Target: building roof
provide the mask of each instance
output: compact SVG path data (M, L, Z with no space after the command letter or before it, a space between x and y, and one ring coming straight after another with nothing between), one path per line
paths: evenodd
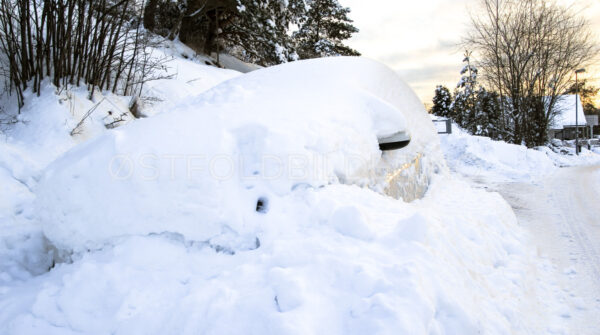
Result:
M559 96L554 108L557 113L551 123L550 129L562 129L566 126L576 126L576 110L575 103L577 100L577 125L587 125L586 119L584 113L583 108L580 97L575 95L563 95Z

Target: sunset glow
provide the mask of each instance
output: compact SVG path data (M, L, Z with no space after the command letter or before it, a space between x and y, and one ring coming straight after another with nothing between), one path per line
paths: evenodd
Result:
M469 28L469 13L475 11L477 0L433 0L410 2L386 0L340 0L342 4L352 9L351 17L360 31L348 44L361 52L364 56L381 61L397 71L411 86L425 103L430 102L436 85L441 84L453 89L460 77L459 72L462 67L463 51L460 46L460 41ZM592 31L600 38L600 1L592 0L562 0L563 4L572 5L582 12L590 22ZM600 87L600 69L598 65L599 59L594 66L589 66L586 76L592 85ZM595 101L600 105L600 100Z

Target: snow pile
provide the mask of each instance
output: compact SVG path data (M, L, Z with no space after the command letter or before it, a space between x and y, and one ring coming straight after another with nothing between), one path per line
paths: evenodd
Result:
M4 311L0 319L0 332L17 335L33 328L42 333L185 334L209 333L250 334L268 333L289 334L320 333L348 334L387 333L423 334L522 333L560 331L562 306L552 297L556 288L544 282L548 277L526 240L507 204L496 194L470 189L466 184L441 176L434 179L426 198L410 204L398 201L357 186L333 185L318 189L300 188L285 196L272 198L268 213L255 215L262 228L259 248L234 254L222 248L217 253L210 243L188 241L180 234L166 233L127 238L114 247L83 254L72 264L61 263L40 281L30 283L27 290L16 290L4 297Z
M545 147L538 147L530 149L522 145L515 145L500 141L495 141L485 137L470 135L455 124L452 124L452 134L443 134L439 135L446 161L451 170L476 180L483 179L489 181L494 180L499 182L516 181L526 181L535 180L556 171L556 168L587 165L600 164L600 155L583 147L579 156L575 155L575 149L565 146L556 146L552 144L553 148Z
M546 153L531 149L521 145L515 145L500 141L494 141L486 137L472 136L462 130L453 123L452 134L440 135L440 139L447 163L452 170L476 179L480 176L484 176L488 179L495 179L507 181L527 181L553 172L556 168L553 162Z
M256 240L262 229L256 210L259 199L264 198L266 202L300 187L318 187L339 182L367 185L387 182L368 173L378 166L401 167L419 154L420 174L431 175L443 163L434 129L418 99L392 71L378 63L356 58L339 58L293 63L261 70L228 81L195 98L182 101L174 110L118 129L78 147L50 166L39 187L36 211L44 227L44 233L59 249L79 251L99 248L123 236L168 232L178 233L191 241L205 241L229 250L245 250L255 248ZM406 149L386 156L384 161L378 147L378 136L387 136L405 128L412 133L412 142ZM415 180L429 180L415 175Z
M261 66L244 62L231 55L221 53L219 56L219 64L227 69L231 69L242 73L246 73L254 71L262 68Z
M543 152L550 158L557 167L568 167L600 164L600 152L595 152L593 146L590 151L583 144L579 155L575 155L575 147L563 146L556 147L551 144L551 147L545 146L541 147L537 147L534 149Z
M240 75L238 71L221 69L215 66L212 59L201 55L197 55L193 50L180 42L174 41L164 41L162 47L153 49L151 57L156 60L165 60L165 70L155 73L155 77L162 78L145 83L142 95L150 100L144 104L144 114L149 116L166 111L170 111L182 101L198 95L222 82ZM229 62L234 64L233 59Z
M25 106L17 118L18 122L2 132L2 140L0 144L10 149L0 151L1 159L4 164L16 167L24 173L29 175L33 174L33 170L39 170L52 161L58 156L74 146L76 142L69 134L78 121L71 113L68 103L61 103L60 97L56 95L56 89L46 80L41 87L40 97L38 97L29 90L25 91ZM82 115L85 110L81 110ZM10 155L12 159L7 159ZM17 175L13 175L20 179Z

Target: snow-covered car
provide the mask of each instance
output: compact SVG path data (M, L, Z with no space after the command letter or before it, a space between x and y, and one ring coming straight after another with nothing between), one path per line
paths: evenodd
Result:
M57 247L69 250L81 250L97 248L120 236L168 232L180 234L187 240L212 241L233 250L253 248L260 225L255 217L258 200L273 208L279 199L303 188L316 188L335 183L354 184L408 200L420 197L426 190L430 177L443 163L435 130L421 102L392 70L376 62L360 58L332 58L297 62L263 69L231 79L194 98L181 101L174 110L121 127L76 148L51 165L40 183L37 202L39 215L43 220L45 234ZM381 152L381 140L387 138L406 146L401 150Z

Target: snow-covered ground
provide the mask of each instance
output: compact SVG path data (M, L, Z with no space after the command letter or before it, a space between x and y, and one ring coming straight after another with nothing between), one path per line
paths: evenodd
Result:
M19 123L3 131L0 152L0 334L322 334L507 334L572 334L574 321L588 320L577 310L588 301L574 305L576 291L565 291L564 278L551 258L539 254L533 232L519 223L509 204L499 194L474 186L460 175L522 182L556 172L554 154L458 134L439 138L419 101L394 72L375 62L356 58L317 60L258 70L244 75L210 66L177 43L156 52L175 57L169 70L178 76L148 84L147 94L159 99L145 111L148 117L109 131L104 130L107 112L127 105L127 99L104 93L90 101L76 89L56 94L49 85L40 98L29 97ZM388 135L402 128L411 131L412 142L406 149L383 154L378 150L377 137ZM85 112L106 98L110 104L88 120L76 136L69 136Z
M600 239L600 219L598 213L600 194L600 156L584 148L580 156L575 156L573 148L562 148L563 153L568 151L571 155L560 155L546 147L531 149L479 137L469 136L454 126L455 133L451 135L441 135L442 146L453 171L464 177L476 187L500 193L509 203L515 212L519 223L532 236L531 243L537 248L539 256L548 261L556 275L554 279L565 294L560 300L566 305L563 312L569 334L595 334L600 327L600 286L598 280L600 276L600 250L597 246Z
M568 295L565 300L569 307L570 326L572 334L594 334L600 327L600 281L600 250L597 245L600 240L600 221L598 213L600 194L600 165L561 169L537 183L504 183L492 186L500 192L515 210L521 224L530 231L541 256L550 260L554 269L560 274L558 281Z

